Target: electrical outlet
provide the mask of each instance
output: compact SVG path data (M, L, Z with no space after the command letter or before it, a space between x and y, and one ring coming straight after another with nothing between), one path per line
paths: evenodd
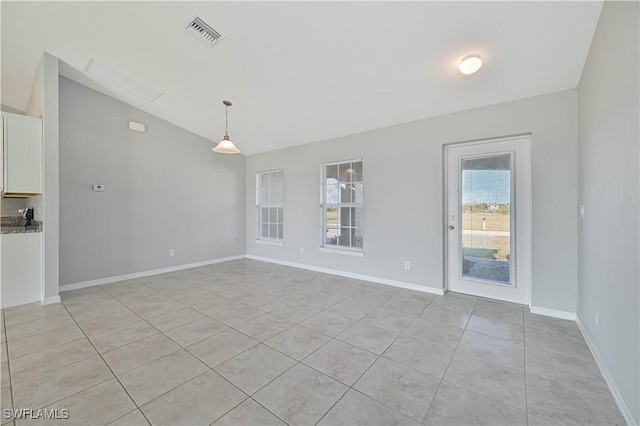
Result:
M579 212L580 218L584 219L585 215L585 208L584 204L581 204L579 210Z
M599 326L600 318L600 314L599 310L596 310L595 316L594 318L594 322L596 326Z
M170 257L174 257L175 255L175 249L170 249L169 251L169 255Z
M300 254L304 254L304 248L300 248Z
M404 269L408 271L411 269L411 262L409 261L405 261L404 264Z

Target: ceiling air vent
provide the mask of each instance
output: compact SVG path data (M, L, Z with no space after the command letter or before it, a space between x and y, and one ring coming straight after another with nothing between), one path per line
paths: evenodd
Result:
M223 38L222 34L215 30L201 19L202 18L196 17L187 25L186 30L187 31L206 45L212 48L217 42Z

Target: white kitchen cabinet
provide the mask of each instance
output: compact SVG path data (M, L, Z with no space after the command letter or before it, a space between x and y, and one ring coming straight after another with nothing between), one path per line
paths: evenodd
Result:
M2 191L6 196L42 194L42 155L43 151L42 140L42 120L37 118L2 112L2 146L3 150Z
M0 234L0 258L1 263L0 282L0 307L5 308L40 301L42 293L42 233L38 232L28 233Z

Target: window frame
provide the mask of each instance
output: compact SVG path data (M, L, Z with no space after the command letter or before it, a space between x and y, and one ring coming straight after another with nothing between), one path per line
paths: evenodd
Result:
M319 249L321 252L341 254L360 257L364 256L364 242L365 238L364 231L364 159L362 158L351 159L324 163L320 165L320 220L321 236ZM362 237L362 247L349 247L345 246L328 244L326 243L327 227L327 221L326 212L328 206L336 206L336 208L349 207L361 208L362 214L362 222L360 226ZM338 203L326 203L326 175L328 166L339 166L345 164L356 163L358 162L362 163L362 179L352 183L358 183L362 185L362 202Z
M272 245L284 245L284 169L274 169L256 172L256 234L255 241L258 243ZM261 215L261 208L278 208L282 209L282 238L263 237L261 230L263 222ZM262 198L262 176L268 174L273 174L276 173L281 173L281 189L282 197L280 203L272 203L264 204ZM276 222L276 226L281 223ZM270 224L273 222L265 222Z

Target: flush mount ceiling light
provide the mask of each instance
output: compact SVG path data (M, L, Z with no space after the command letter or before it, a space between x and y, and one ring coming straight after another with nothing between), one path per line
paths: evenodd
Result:
M109 64L103 61L90 57L84 65L83 68L85 71L103 79L151 102L161 96L164 92L149 86L122 72L114 68Z
M228 135L228 107L233 105L230 101L224 99L223 103L225 106L225 134L223 139L211 150L218 153L227 154L237 154L242 153L235 145L231 140Z
M477 54L471 54L464 57L461 61L459 65L459 70L462 74L469 75L474 73L478 71L481 67L483 63L482 58Z

